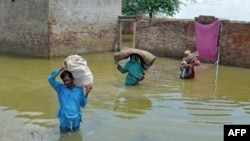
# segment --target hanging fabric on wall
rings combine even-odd
[[[217,48],[219,31],[221,22],[220,20],[216,20],[216,21],[210,24],[205,25],[198,23],[200,22],[195,21],[195,26],[196,44],[196,49],[198,50],[199,54],[199,59],[204,61],[211,62],[216,62],[218,56],[217,55]]]

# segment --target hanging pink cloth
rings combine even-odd
[[[217,45],[219,30],[221,22],[220,20],[216,20],[216,21],[210,24],[206,25],[200,24],[199,22],[195,21],[195,25],[196,43],[196,49],[198,50],[199,54],[199,59],[202,60],[210,62],[213,61],[214,63],[217,59]]]

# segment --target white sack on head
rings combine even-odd
[[[67,68],[72,74],[74,78],[74,83],[76,86],[83,87],[94,84],[93,83],[93,75],[88,66],[87,65],[87,61],[80,56],[78,55],[69,55],[65,60],[67,64]]]

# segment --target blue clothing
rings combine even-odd
[[[50,84],[57,93],[58,100],[60,105],[60,107],[58,111],[57,116],[59,119],[60,123],[60,127],[62,131],[68,131],[72,129],[73,130],[78,130],[80,126],[80,122],[82,121],[82,115],[81,106],[83,109],[86,105],[88,101],[88,98],[84,96],[84,89],[81,87],[79,87],[75,86],[75,87],[71,89],[66,86],[65,84],[60,82],[56,80],[56,77],[60,74],[60,70],[57,70],[48,76],[48,80]]]
[[[119,68],[119,71],[124,74],[127,73],[128,73],[126,77],[125,84],[128,85],[138,85],[140,80],[144,75],[144,70],[142,66],[138,60],[137,59],[135,60],[129,60],[124,67]]]

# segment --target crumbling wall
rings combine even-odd
[[[60,56],[64,56],[74,54],[97,52],[112,50],[115,43],[114,38],[116,35],[118,17],[121,13],[121,0],[17,0],[13,2],[10,0],[0,0],[0,52],[10,53],[29,56],[47,57]]]
[[[88,53],[104,51],[108,51],[113,49],[115,36],[116,34],[118,17],[121,13],[121,0],[59,0],[51,0],[49,6],[50,4],[49,12],[49,26],[50,49],[50,56],[59,56],[77,53]]]
[[[0,52],[17,54],[21,55],[38,56],[48,56],[49,52],[48,26],[48,4],[49,4],[48,0],[17,0],[13,2],[10,0],[0,0]]]

